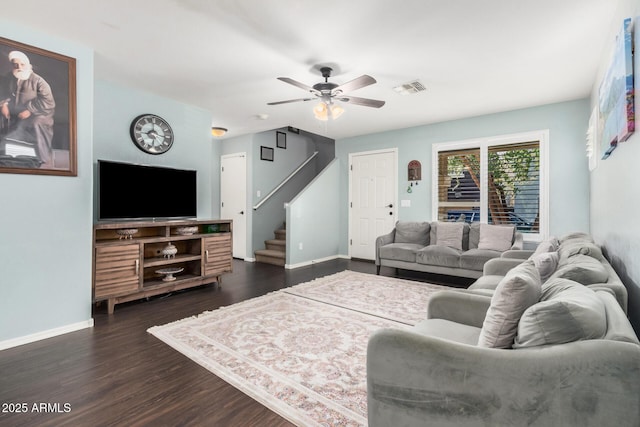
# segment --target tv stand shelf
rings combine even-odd
[[[93,277],[93,302],[108,301],[108,313],[113,313],[116,304],[210,283],[220,283],[222,273],[232,272],[232,220],[180,220],[178,221],[152,221],[100,222],[94,226]],[[177,273],[167,275],[164,269],[172,269]]]

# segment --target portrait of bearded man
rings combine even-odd
[[[10,143],[21,144],[25,146],[32,146],[39,163],[39,168],[54,168],[52,146],[54,127],[55,101],[50,86],[44,78],[34,72],[30,61],[25,53],[15,50],[9,53],[8,57],[13,69],[10,75],[5,76],[0,87],[0,154],[6,154],[6,146]]]

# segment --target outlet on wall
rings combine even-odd
[[[259,190],[257,190],[257,197],[260,198],[261,196],[261,191]]]
[[[298,246],[299,248],[299,250],[303,250],[303,244],[301,241]]]

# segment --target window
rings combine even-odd
[[[452,143],[434,144],[434,210],[438,221],[453,221],[480,222],[494,224],[512,224],[525,235],[525,240],[539,240],[547,234],[547,193],[545,176],[547,131]]]

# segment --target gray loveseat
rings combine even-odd
[[[610,289],[593,289],[564,278],[551,278],[543,284],[533,261],[528,260],[515,267],[503,277],[491,296],[467,291],[441,291],[433,295],[428,303],[426,319],[409,330],[383,329],[373,334],[369,341],[367,356],[368,426],[599,426],[640,426],[640,344],[624,312]]]
[[[469,224],[462,222],[407,222],[397,221],[395,228],[389,233],[376,238],[376,266],[378,275],[381,266],[471,278],[479,278],[483,273],[483,266],[488,260],[500,257],[502,253],[508,250],[521,250],[523,246],[523,236],[512,226],[499,226],[477,223]]]

